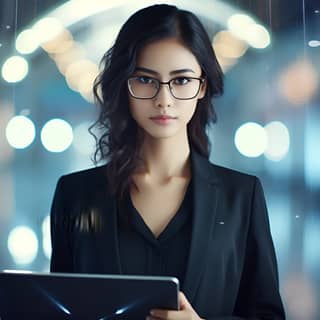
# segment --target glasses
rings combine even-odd
[[[165,82],[159,80],[151,77],[145,76],[135,76],[128,79],[128,86],[129,92],[132,97],[139,99],[151,99],[155,97],[158,93],[160,89],[160,85],[169,85],[170,92],[174,98],[181,100],[187,100],[195,98],[198,94],[200,89],[201,84],[204,82],[204,78],[188,77],[177,77]]]

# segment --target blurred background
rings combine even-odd
[[[225,94],[215,102],[219,122],[208,130],[212,144],[211,160],[215,163],[256,175],[262,180],[269,209],[271,227],[278,259],[281,290],[289,320],[299,319],[308,320],[320,320],[320,93],[320,0],[232,0],[228,1],[210,0],[160,1],[174,4],[195,13],[205,25],[225,74]],[[111,46],[120,27],[133,12],[158,1],[92,0],[0,0],[0,266],[0,270],[13,269],[48,271],[50,254],[49,213],[54,190],[59,175],[94,166],[91,158],[94,148],[94,140],[86,130],[96,118],[97,109],[93,102],[92,83],[99,70],[99,61],[106,50]]]

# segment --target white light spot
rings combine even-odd
[[[28,227],[24,226],[20,226],[13,229],[10,233],[8,237],[8,249],[14,260],[18,264],[29,264],[33,262],[37,255],[38,249],[38,240],[36,235],[34,231]]]
[[[6,137],[9,144],[14,148],[18,149],[22,149],[28,147],[33,141],[35,137],[35,127],[32,121],[28,118],[24,116],[14,116],[8,123],[6,129]]]
[[[120,308],[122,309],[118,309],[115,313],[117,315],[119,315],[125,312],[126,310],[126,308]]]
[[[252,47],[260,49],[266,48],[270,43],[270,37],[269,33],[266,28],[261,25],[256,23],[253,18],[247,15],[243,14],[234,14],[229,18],[227,23],[229,29],[234,35],[243,40],[247,41]]]
[[[255,23],[255,22],[250,16],[243,14],[234,14],[228,19],[227,24],[231,32],[237,36],[242,39],[246,39],[246,35],[244,31],[246,30],[248,26]]]
[[[64,29],[64,27],[60,20],[57,19],[52,17],[45,17],[37,22],[33,27],[33,31],[37,34],[37,39],[39,43],[43,43],[51,40],[58,36]]]
[[[312,40],[308,42],[308,45],[311,47],[319,47],[320,45],[320,41],[318,40]]]
[[[235,137],[235,144],[239,152],[245,156],[250,157],[257,157],[264,153],[266,149],[267,145],[267,136],[266,132],[262,126],[256,123],[252,122],[248,122],[239,127],[236,132]]]
[[[39,43],[37,40],[37,34],[31,29],[26,29],[19,34],[16,40],[16,49],[22,54],[29,54],[33,52],[39,47]]]
[[[71,144],[73,140],[73,132],[72,128],[70,124],[64,120],[60,119],[52,119],[46,123],[43,127],[41,131],[41,140],[43,145],[48,151],[53,152],[62,152],[66,150]]]
[[[256,24],[250,24],[246,30],[247,38],[247,42],[253,47],[259,49],[263,49],[270,45],[270,41],[271,43],[269,32],[262,25]]]
[[[286,126],[281,122],[277,121],[273,121],[266,125],[265,128],[268,138],[268,143],[267,147],[265,151],[265,156],[270,160],[279,161],[285,157],[288,152],[290,144],[290,137],[289,132]]]
[[[17,56],[12,56],[5,61],[2,67],[2,76],[4,80],[10,83],[13,83],[18,82],[24,79],[28,73],[28,63],[23,57]]]

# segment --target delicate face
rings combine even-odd
[[[201,78],[201,68],[195,57],[191,51],[180,43],[177,39],[169,38],[146,45],[139,53],[137,59],[137,66],[133,76],[137,76],[136,80],[138,89],[142,87],[141,92],[145,92],[148,84],[152,87],[156,82],[152,79],[157,79],[162,82],[166,82],[172,79],[176,79],[171,84],[177,95],[182,94],[182,96],[186,94],[186,86],[191,86],[188,81],[195,83],[198,87],[200,83],[196,80],[188,80],[188,77]],[[129,107],[132,116],[143,131],[145,135],[155,138],[168,138],[180,134],[186,134],[187,130],[187,125],[194,113],[199,99],[203,98],[205,94],[206,85],[205,81],[200,84],[200,88],[196,96],[188,100],[180,100],[175,98],[170,92],[169,85],[165,84],[160,85],[160,89],[157,95],[150,99],[139,99],[132,97],[129,93]]]

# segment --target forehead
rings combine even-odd
[[[138,54],[137,59],[137,67],[143,67],[148,68],[158,72],[160,75],[164,75],[169,74],[170,71],[182,69],[192,69],[197,75],[201,75],[201,68],[196,58],[191,51],[175,38],[169,38],[153,42],[148,44],[141,49]]]

